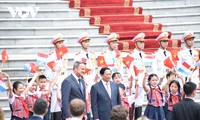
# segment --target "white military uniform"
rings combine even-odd
[[[170,60],[172,57],[171,53],[169,51],[161,49],[160,47],[155,54],[155,57],[152,63],[152,68],[153,72],[152,70],[153,73],[158,75],[159,79],[160,78],[166,75],[168,69],[169,71],[169,68],[164,65],[165,58],[166,60],[169,56]],[[166,56],[165,57],[164,51],[166,52]]]
[[[101,54],[102,55],[103,55],[107,66],[110,68],[113,73],[117,71],[121,73],[122,75],[123,73],[123,68],[122,63],[121,52],[119,57],[116,57],[116,53],[115,50],[111,51],[108,49],[106,51]]]
[[[95,84],[94,79],[95,79],[96,71],[96,66],[97,68],[96,63],[96,57],[94,53],[90,52],[88,52],[81,50],[81,51],[75,54],[74,61],[82,61],[84,58],[86,61],[86,68],[91,70],[91,71],[85,74],[84,77],[85,81],[88,86],[86,87],[88,88],[87,91],[90,91],[92,85]]]
[[[188,63],[191,67],[190,66],[191,73],[190,71],[191,75],[189,76],[184,75],[184,77],[187,77],[187,81],[190,76],[192,81],[192,82],[196,83],[198,87],[199,83],[199,69],[198,69],[193,72],[192,71],[194,70],[195,66],[194,66],[196,62],[199,58],[199,53],[195,50],[192,48],[190,49],[186,47],[184,47],[183,50],[182,50],[178,53],[179,61],[177,67],[177,68],[181,67],[182,63],[184,62]],[[181,41],[185,41],[189,38],[193,38],[195,37],[193,32],[187,31],[189,32],[185,32],[181,39],[183,40]]]
[[[58,90],[59,88],[61,92],[61,86],[61,85],[63,81],[67,76],[67,62],[68,64],[67,54],[66,54],[59,60],[57,60],[57,57],[55,49],[49,56],[48,55],[47,62],[45,63],[48,63],[52,61],[55,61],[56,64],[55,69],[56,69],[54,73],[51,68],[47,65],[46,65],[45,72],[47,79],[51,79],[57,74],[59,74],[58,76],[58,80],[55,82],[58,84],[58,88],[57,87],[55,84],[53,87],[51,97],[51,102],[50,111],[53,112],[59,112],[61,111],[61,107],[59,101],[58,103],[56,95],[57,91],[57,88]],[[60,67],[61,69],[62,70],[58,73],[57,72]],[[54,38],[57,39],[59,38]],[[60,39],[62,40],[61,37]]]
[[[134,63],[133,61],[132,64],[131,63],[130,68],[134,68],[132,67],[135,65],[139,71],[139,73],[137,77],[135,75],[135,71],[134,73],[133,69],[130,69],[130,71],[133,76],[133,78],[136,78],[138,79],[138,85],[139,83],[138,92],[138,96],[135,100],[135,107],[139,107],[143,105],[144,97],[144,92],[145,94],[142,84],[143,80],[145,71],[146,69],[143,61],[145,57],[145,53],[141,51],[139,51],[136,49],[134,49],[132,55],[131,53],[131,57],[135,58],[134,59]],[[135,93],[135,82],[133,82],[132,93]],[[139,54],[141,53],[142,57],[142,59]]]
[[[107,66],[110,68],[113,73],[116,72],[120,72],[122,75],[123,77],[123,70],[122,61],[121,52],[117,50],[114,50],[112,51],[108,49],[100,54],[102,55],[100,56],[104,56],[105,61]],[[107,39],[104,41],[108,44],[113,41],[118,41],[119,39],[119,35],[115,33],[111,33],[107,38]]]
[[[194,66],[196,62],[197,61],[199,56],[198,57],[198,52],[192,48],[191,50],[192,52],[192,56],[190,53],[190,49],[185,47],[185,48],[178,53],[179,61],[177,67],[177,68],[181,67],[182,63],[185,62],[187,63],[191,66],[190,70],[191,68],[191,76],[185,76],[184,74],[184,77],[191,77],[192,81],[193,82],[197,84],[198,86],[199,80],[198,76],[199,74],[199,69],[195,70],[192,74],[192,70],[194,70],[195,66]]]
[[[130,68],[131,68],[130,71],[132,73],[130,73],[133,77],[133,78],[138,80],[139,87],[138,88],[138,96],[135,100],[135,107],[138,108],[136,107],[141,107],[143,105],[144,97],[144,93],[145,93],[142,85],[146,69],[145,66],[144,61],[145,57],[145,53],[143,51],[139,51],[139,50],[135,48],[131,54],[130,56],[134,58],[134,61],[131,63]],[[146,41],[144,40],[145,34],[143,33],[139,33],[139,34],[135,36],[135,37],[131,40],[135,42],[140,41]],[[134,69],[132,69],[135,64],[136,67],[139,71],[137,78],[134,71]],[[135,83],[134,81],[132,86],[133,86],[131,90],[132,93],[135,93]]]

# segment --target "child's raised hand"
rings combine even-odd
[[[2,75],[8,78],[9,78],[9,75],[7,73],[3,72],[1,72]]]
[[[128,78],[129,81],[133,81],[133,76],[131,74],[130,78]]]

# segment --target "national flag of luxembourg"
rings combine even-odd
[[[200,59],[195,63],[195,67],[200,66]]]
[[[190,75],[190,67],[191,67],[188,63],[184,62],[183,62],[181,67],[179,69],[178,67],[178,72],[179,72],[187,76]]]
[[[48,57],[48,55],[42,53],[38,53],[37,56],[37,64],[40,65],[45,65]]]
[[[2,77],[0,77],[0,91],[2,92],[6,91],[6,87],[7,89],[5,82],[4,84],[4,79],[3,81]]]

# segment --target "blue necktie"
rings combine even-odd
[[[83,86],[81,82],[81,79],[78,79],[79,83],[79,87],[83,95]]]

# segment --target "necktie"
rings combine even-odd
[[[177,95],[173,95],[171,94],[172,101],[172,105],[174,105],[179,102],[179,99]]]
[[[166,51],[163,52],[165,56],[166,58]]]
[[[81,79],[78,79],[79,83],[79,87],[82,93],[83,93],[83,86],[81,82]]]
[[[190,54],[191,56],[192,54],[192,50],[189,50]]]
[[[156,100],[156,102],[158,106],[162,105],[161,98],[162,100],[161,95],[162,93],[163,95],[163,92],[157,88],[153,88],[152,90],[152,94],[155,94]]]
[[[89,59],[89,56],[87,52],[86,55],[87,59]]]
[[[142,59],[142,55],[140,51],[139,55]]]
[[[22,103],[26,114],[27,119],[29,116],[29,110],[27,106],[27,104],[24,99],[23,97],[19,97],[19,101],[20,99]]]
[[[106,89],[109,96],[111,99],[111,93],[110,88],[108,83],[106,83]]]

